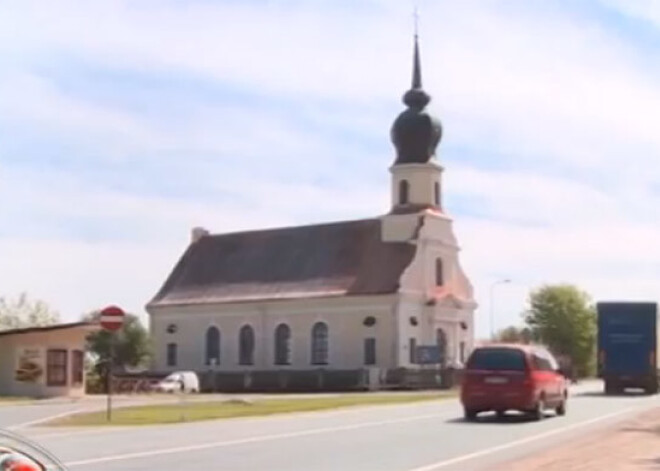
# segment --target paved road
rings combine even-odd
[[[487,417],[479,423],[463,423],[460,405],[454,400],[281,416],[277,417],[241,419],[155,427],[71,430],[33,429],[26,432],[60,457],[72,470],[122,471],[206,469],[240,471],[283,471],[314,470],[371,471],[494,470],[498,464],[585,433],[592,429],[621,420],[645,409],[660,406],[660,397],[654,396],[605,397],[600,394],[601,386],[591,384],[574,390],[567,417],[551,417],[541,422],[527,422],[514,417],[501,423]]]
[[[38,404],[0,405],[0,428],[12,428],[29,424],[35,421],[41,420],[81,409],[81,404],[68,401],[70,402],[58,403]]]

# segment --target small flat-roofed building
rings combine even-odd
[[[94,324],[82,322],[0,331],[0,396],[20,396],[40,398],[63,396],[82,396],[85,392],[85,370],[84,366],[85,350],[85,339],[88,333],[97,328]]]

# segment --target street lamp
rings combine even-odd
[[[491,340],[495,340],[494,321],[494,289],[497,285],[510,283],[512,281],[509,279],[501,279],[492,283],[490,287],[490,298],[489,302],[490,308],[490,320]]]

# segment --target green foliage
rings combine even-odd
[[[59,322],[59,314],[51,309],[45,301],[37,300],[30,300],[26,293],[22,293],[16,300],[8,299],[4,297],[0,297],[0,330],[4,330],[20,328],[51,325]]]
[[[112,338],[114,334],[114,369],[129,367],[139,367],[147,364],[151,356],[151,347],[149,334],[136,315],[126,314],[124,325],[121,329],[113,334],[104,330],[99,330],[88,335],[87,340],[88,348],[93,357],[94,364],[93,368],[98,378],[105,378],[108,370]],[[96,321],[100,316],[100,312],[94,312],[83,317],[87,321]]]
[[[522,327],[510,326],[504,329],[503,329],[496,334],[495,340],[499,342],[512,343],[530,343],[533,339],[533,335],[531,329],[528,327]]]
[[[102,394],[105,390],[105,381],[100,375],[96,368],[96,365],[92,362],[87,362],[86,367],[86,394]]]
[[[579,374],[583,376],[593,373],[596,336],[596,315],[595,310],[588,295],[573,285],[563,284],[559,285],[547,285],[533,291],[530,295],[529,302],[530,306],[529,311],[525,313],[524,318],[534,337],[547,346],[557,355],[568,356],[573,362]]]

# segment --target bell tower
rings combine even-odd
[[[391,213],[396,214],[416,212],[426,209],[434,209],[440,211],[442,207],[441,178],[442,168],[436,160],[435,153],[442,136],[442,126],[439,120],[428,113],[426,107],[432,98],[422,89],[422,79],[418,35],[414,35],[412,86],[403,96],[403,102],[407,108],[396,118],[391,130],[391,138],[396,150],[396,159],[390,170],[392,177],[392,204]]]

